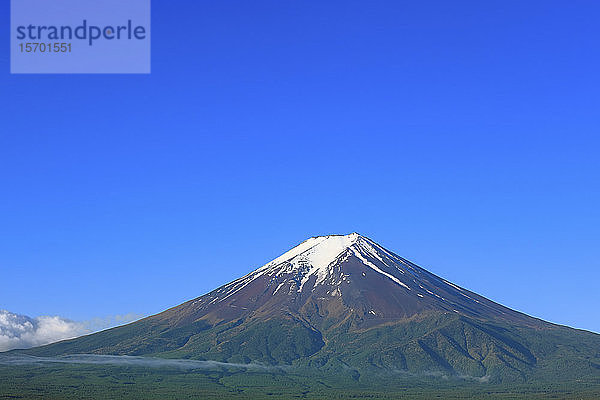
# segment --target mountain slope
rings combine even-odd
[[[256,362],[314,367],[335,373],[342,369],[356,375],[389,371],[416,374],[441,373],[495,381],[527,381],[531,379],[575,379],[583,376],[600,377],[600,335],[554,325],[512,310],[440,278],[358,234],[311,237],[274,260],[247,275],[198,298],[137,322],[95,334],[26,351],[33,355],[57,355],[71,353],[119,354],[204,359],[233,362]]]

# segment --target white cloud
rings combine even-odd
[[[73,338],[118,325],[130,322],[141,317],[139,314],[130,314],[101,318],[96,318],[89,321],[79,322],[73,321],[57,316],[43,316],[35,318],[17,314],[4,310],[0,310],[0,351],[5,351],[13,349],[23,349],[42,345]]]

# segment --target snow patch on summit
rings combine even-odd
[[[211,304],[217,302],[221,303],[238,293],[251,283],[262,276],[268,276],[271,282],[276,282],[276,287],[272,295],[281,292],[286,282],[290,284],[288,294],[295,292],[301,293],[313,276],[315,281],[311,286],[312,291],[318,286],[327,282],[331,285],[338,286],[343,282],[350,283],[349,276],[340,275],[340,279],[334,278],[335,273],[334,269],[353,255],[365,266],[392,281],[407,290],[412,289],[394,274],[398,272],[404,273],[397,265],[397,257],[369,239],[356,233],[346,235],[333,235],[313,237],[306,240],[268,263],[221,289],[218,299],[213,298]],[[332,292],[331,296],[342,295],[338,288]],[[279,280],[284,277],[284,281]]]
[[[341,257],[346,257],[353,255],[360,260],[363,264],[379,274],[383,275],[404,288],[410,290],[408,286],[392,274],[384,271],[374,263],[380,263],[387,268],[394,263],[382,248],[368,239],[361,236],[357,233],[346,235],[333,235],[312,237],[261,267],[251,274],[251,280],[255,279],[262,275],[267,274],[272,277],[279,277],[292,273],[297,274],[299,286],[296,292],[301,292],[311,277],[315,276],[314,287],[324,282],[328,276],[332,276],[334,266],[342,261]],[[278,286],[275,292],[279,290]]]
[[[396,283],[404,287],[409,290],[410,290],[410,288],[396,277],[390,274],[383,271],[374,264],[367,260],[360,252],[353,248],[352,249],[354,255],[362,261],[362,263],[368,266],[375,271],[387,277]]]
[[[356,232],[345,236],[339,235],[334,235],[315,237],[310,238],[287,252],[261,267],[256,272],[264,271],[285,263],[290,263],[295,267],[301,264],[311,264],[311,273],[320,270],[326,270],[330,263],[334,261],[338,255],[357,241],[359,236]]]
[[[297,292],[301,292],[305,284],[307,283],[311,276],[316,275],[316,279],[315,286],[323,282],[329,274],[333,272],[330,267],[344,251],[355,243],[360,236],[356,233],[343,236],[341,235],[333,235],[310,238],[257,270],[257,277],[267,272],[271,275],[279,276],[295,271],[301,274],[301,278],[300,285]]]

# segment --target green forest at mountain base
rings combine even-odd
[[[394,370],[397,376],[405,375],[411,377],[433,374],[466,378],[494,384],[523,384],[600,379],[600,335],[589,332],[548,324],[542,329],[512,326],[498,322],[477,320],[454,314],[441,313],[358,331],[352,328],[350,319],[343,325],[317,331],[298,321],[272,319],[253,323],[239,321],[211,326],[202,321],[178,329],[147,320],[83,337],[33,349],[6,353],[46,357],[82,354],[140,356],[173,359],[212,360],[221,362],[245,364],[254,363],[273,366],[287,366],[317,371],[328,376],[382,376]]]
[[[393,373],[356,376],[341,370],[339,374],[324,373],[316,369],[279,369],[256,371],[243,368],[220,368],[183,370],[175,368],[147,368],[135,366],[115,366],[84,364],[50,364],[42,365],[0,366],[0,399],[199,399],[383,399],[586,399],[597,399],[600,392],[600,380],[589,379],[555,383],[534,382],[529,384],[501,385],[440,375],[419,377]]]

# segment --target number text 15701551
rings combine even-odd
[[[42,43],[31,42],[27,43],[20,43],[19,46],[21,53],[35,53],[37,52],[42,53],[70,53],[72,48],[71,43]]]

